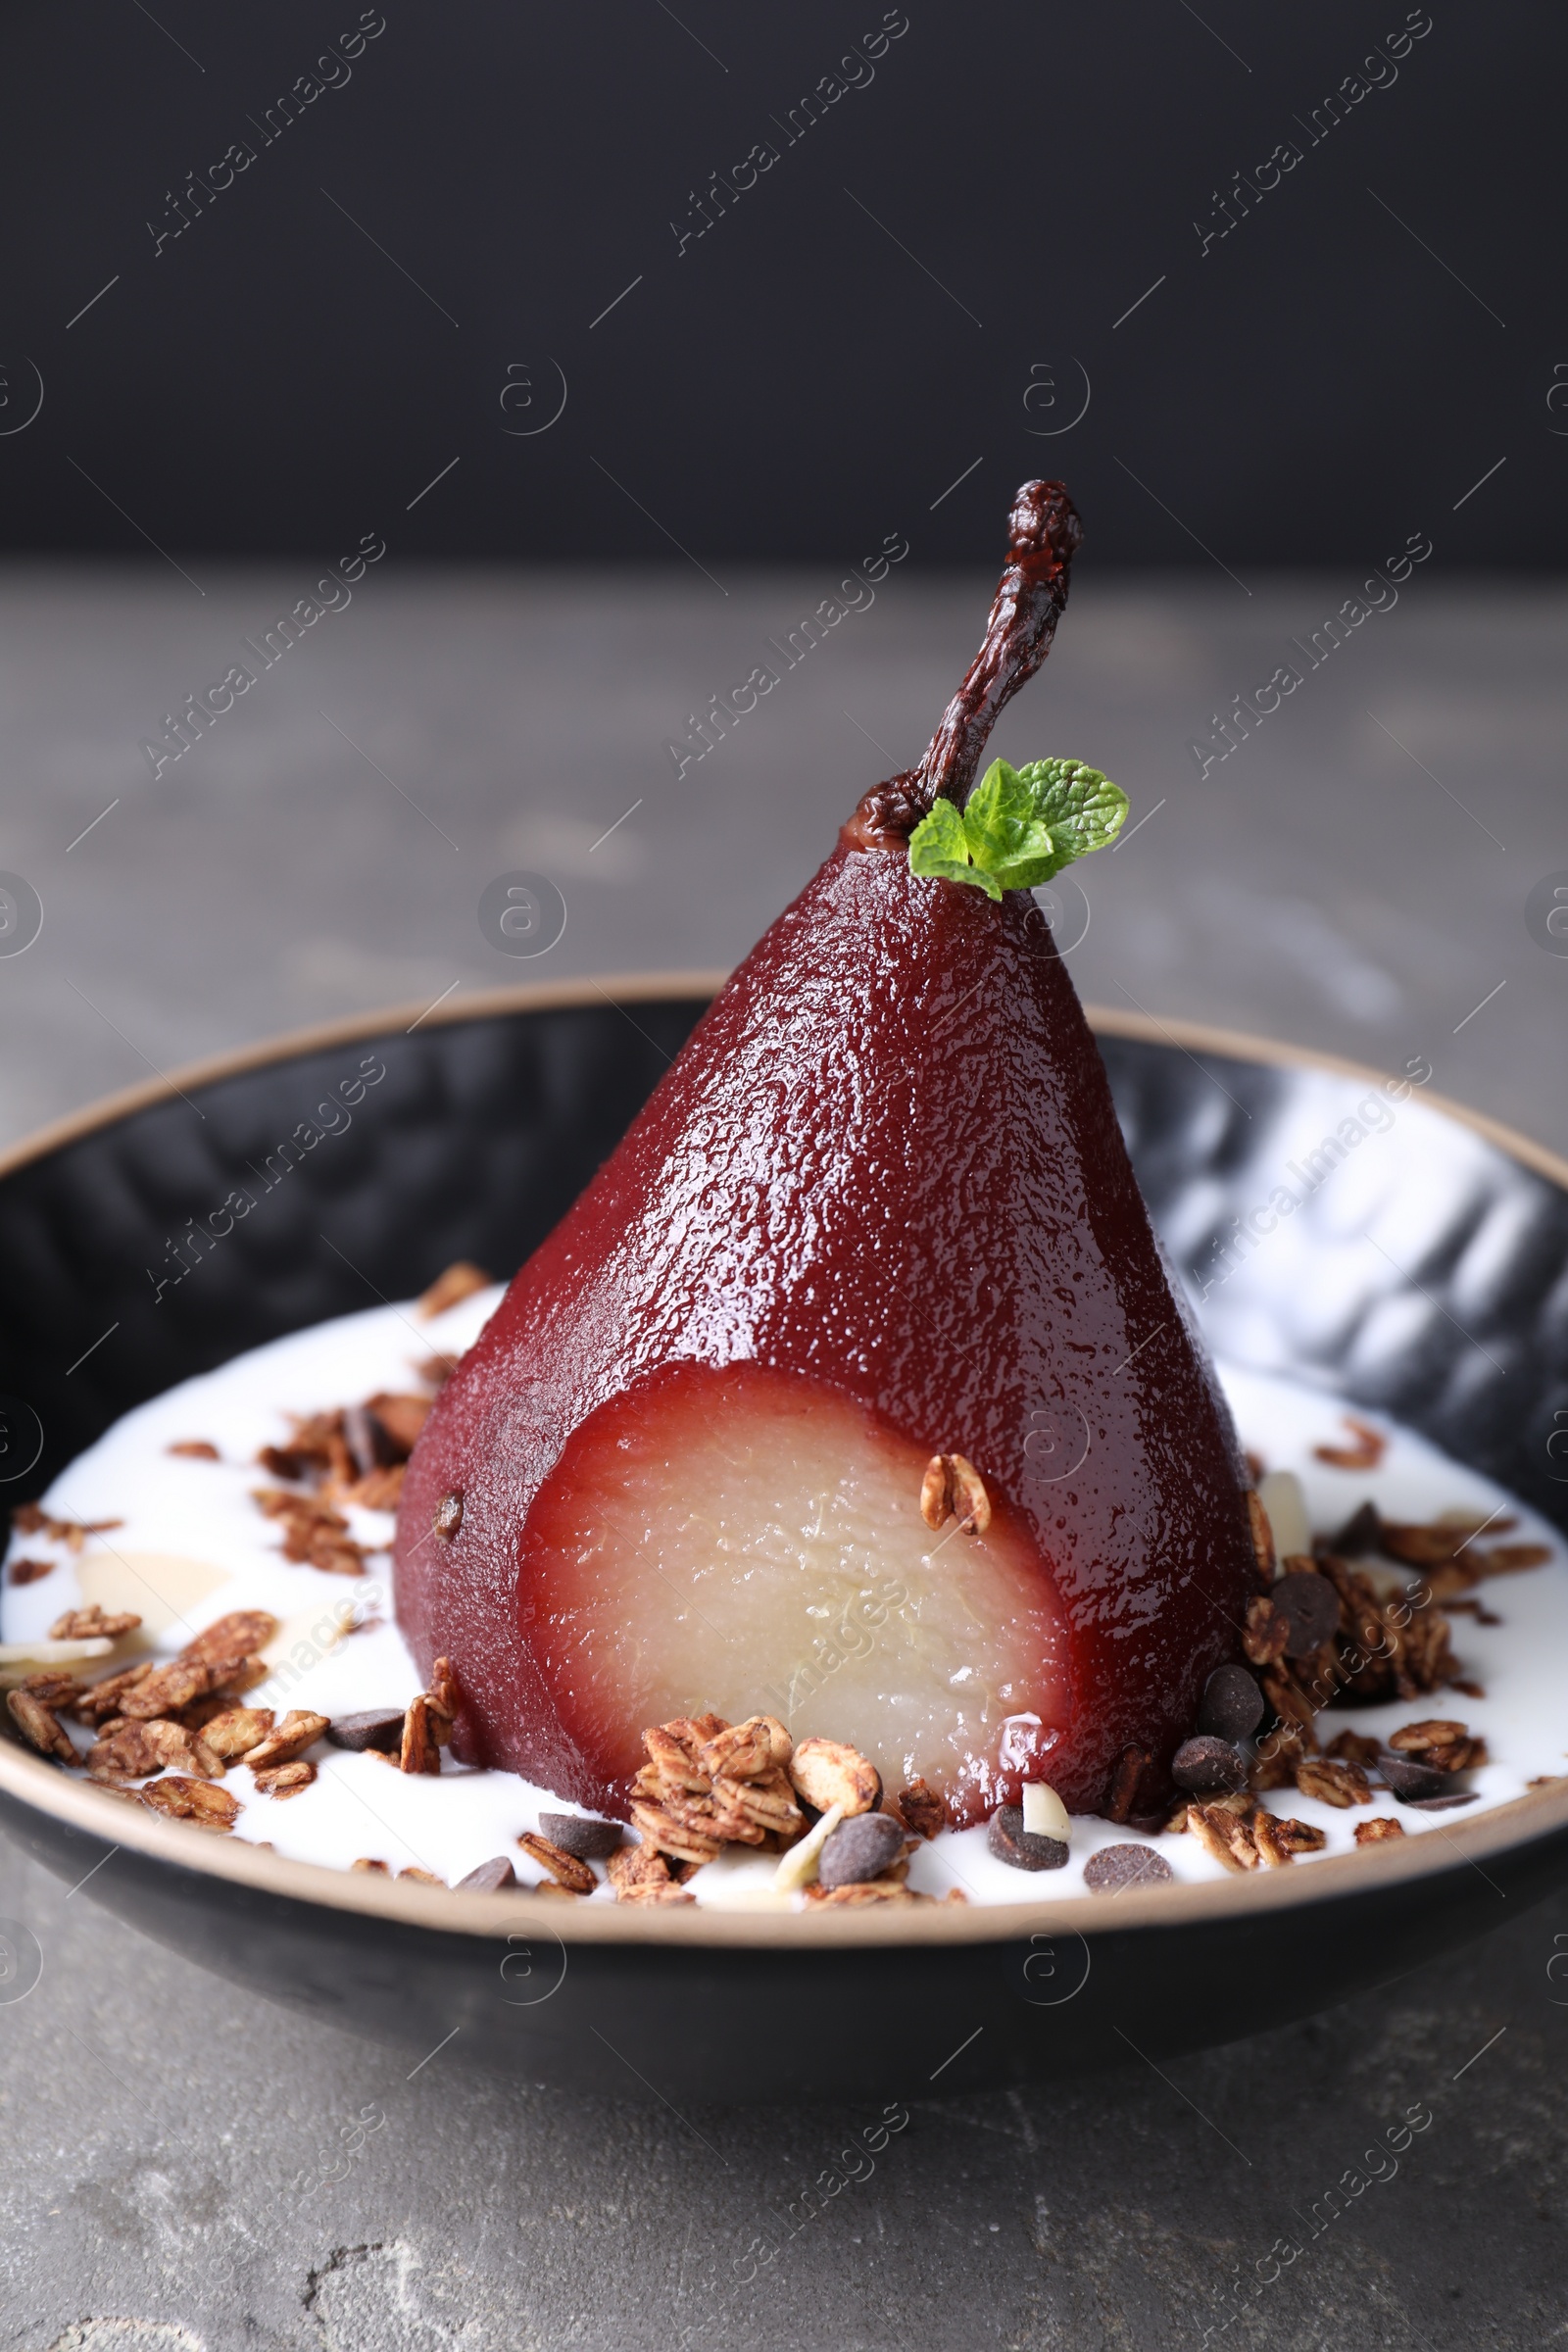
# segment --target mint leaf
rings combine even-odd
[[[1129,811],[1126,796],[1099,771],[1075,760],[1058,758],[1031,762],[1016,770],[1001,759],[992,762],[960,813],[952,803],[940,798],[909,839],[909,868],[917,874],[973,884],[998,901],[1005,889],[1036,889],[1073,860],[1112,842]]]
[[[1066,850],[1063,862],[1110,844],[1119,830],[1129,809],[1126,795],[1099,771],[1073,759],[1053,759],[1027,763],[1020,776],[1035,789],[1040,816]]]
[[[1004,760],[994,761],[970,796],[962,814],[963,829],[975,863],[992,872],[1004,887],[1028,886],[1002,879],[1018,867],[1051,862],[1057,853],[1048,823],[1041,821],[1036,787]]]
[[[1001,888],[990,875],[972,863],[964,817],[950,800],[938,799],[909,838],[909,870],[918,875],[979,885],[994,899],[1001,900]]]

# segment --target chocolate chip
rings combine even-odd
[[[353,1713],[334,1719],[327,1728],[325,1738],[332,1745],[361,1752],[372,1748],[391,1753],[400,1747],[406,1710],[382,1708]]]
[[[1129,1886],[1172,1880],[1174,1874],[1164,1857],[1149,1846],[1127,1843],[1103,1847],[1089,1857],[1084,1870],[1085,1885],[1094,1892],[1114,1894]]]
[[[878,1879],[899,1856],[906,1840],[901,1822],[879,1811],[846,1819],[829,1835],[820,1851],[819,1884],[826,1889]]]
[[[346,1407],[343,1417],[343,1436],[356,1469],[363,1478],[377,1467],[386,1467],[406,1457],[376,1415],[365,1404]]]
[[[461,1529],[464,1512],[464,1498],[461,1492],[452,1491],[440,1497],[433,1515],[433,1532],[441,1540],[449,1542],[453,1541]]]
[[[1312,1569],[1294,1570],[1281,1577],[1272,1587],[1270,1596],[1275,1606],[1285,1614],[1289,1628],[1286,1654],[1292,1658],[1309,1655],[1324,1644],[1337,1630],[1340,1622],[1340,1596],[1331,1583]]]
[[[1171,1764],[1172,1777],[1180,1788],[1190,1791],[1237,1792],[1246,1788],[1249,1776],[1248,1758],[1226,1740],[1211,1737],[1199,1737],[1188,1740],[1177,1750]]]
[[[509,1858],[502,1856],[488,1861],[476,1867],[457,1883],[457,1890],[487,1891],[498,1891],[515,1886],[517,1883],[513,1865]]]
[[[1205,1684],[1199,1711],[1198,1724],[1199,1732],[1227,1741],[1249,1737],[1257,1727],[1264,1710],[1263,1695],[1254,1678],[1242,1665],[1230,1663],[1219,1666]]]
[[[1375,1769],[1396,1796],[1405,1801],[1428,1799],[1451,1793],[1451,1780],[1448,1775],[1396,1752],[1384,1750],[1375,1758]]]
[[[1002,1806],[993,1814],[988,1831],[988,1848],[995,1857],[1012,1867],[1032,1872],[1064,1867],[1070,1856],[1067,1843],[1024,1831],[1021,1806]]]
[[[1369,1500],[1364,1501],[1330,1541],[1329,1548],[1332,1553],[1348,1558],[1362,1557],[1381,1550],[1382,1521],[1375,1505]]]
[[[1464,1806],[1479,1800],[1474,1792],[1418,1798],[1404,1798],[1400,1800],[1410,1808],[1433,1812]]]
[[[539,1817],[540,1835],[575,1858],[587,1861],[605,1859],[619,1850],[624,1838],[624,1831],[619,1823],[542,1811]]]

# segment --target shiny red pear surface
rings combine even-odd
[[[895,851],[839,849],[733,976],[613,1155],[522,1272],[436,1404],[407,1474],[397,1551],[398,1612],[421,1665],[450,1654],[463,1691],[459,1753],[518,1771],[564,1795],[619,1809],[646,1714],[572,1635],[608,1623],[616,1560],[595,1555],[596,1592],[570,1587],[571,1443],[590,1418],[678,1366],[760,1366],[821,1384],[869,1409],[918,1456],[966,1454],[1037,1554],[1017,1600],[1063,1629],[1061,1651],[1035,1690],[1010,1690],[944,1779],[959,1817],[978,1818],[1024,1778],[1048,1777],[1073,1809],[1098,1809],[1128,1746],[1164,1758],[1191,1730],[1205,1675],[1231,1654],[1253,1582],[1242,1469],[1225,1405],[1164,1267],[1121,1140],[1102,1064],[1049,929],[1032,898],[915,878]],[[797,1656],[758,1655],[753,1696],[739,1681],[734,1712],[778,1705],[763,1694],[812,1655],[803,1640]],[[793,1727],[835,1736],[832,1672]],[[935,1566],[961,1588],[971,1540],[951,1527]],[[446,1494],[463,1494],[462,1528],[449,1544],[429,1532]],[[700,1444],[710,1412],[700,1392],[692,1397],[690,1444]],[[906,1758],[872,1751],[890,1781]],[[681,1448],[670,1443],[667,1477],[682,1480]],[[718,1694],[695,1689],[677,1694],[697,1708]],[[701,1593],[669,1592],[671,1616]]]
[[[793,1729],[858,1745],[892,1786],[919,1774],[963,1826],[1046,1778],[1072,1810],[1148,1814],[1169,1789],[1168,1757],[1193,1728],[1206,1675],[1236,1652],[1255,1576],[1242,1464],[1227,1410],[1186,1307],[1170,1282],[1119,1133],[1103,1067],[1044,916],[1029,892],[914,875],[908,837],[942,798],[963,810],[995,716],[1047,657],[1081,530],[1061,484],[1032,482],[1014,500],[1006,561],[982,645],[918,767],[865,794],[829,859],[731,977],[613,1154],[522,1271],[432,1410],[407,1470],[395,1551],[398,1617],[423,1669],[449,1656],[460,1694],[453,1747],[462,1759],[513,1769],[561,1795],[624,1815],[644,1727],[678,1715],[776,1713]],[[972,1463],[991,1506],[985,1525],[928,1524],[920,1501],[927,1464],[941,1453]]]

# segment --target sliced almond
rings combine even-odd
[[[1276,1557],[1282,1559],[1291,1555],[1310,1555],[1312,1550],[1311,1528],[1301,1482],[1292,1471],[1276,1471],[1264,1475],[1256,1491],[1268,1520]]]
[[[777,1891],[791,1893],[814,1882],[819,1870],[821,1849],[827,1838],[847,1816],[843,1803],[833,1803],[822,1815],[809,1832],[781,1857],[774,1875],[773,1885]]]
[[[0,1644],[0,1690],[11,1690],[19,1687],[41,1670],[80,1663],[107,1656],[115,1647],[114,1642],[105,1638],[78,1640],[39,1640],[34,1642]]]
[[[85,1554],[76,1564],[76,1579],[82,1606],[99,1605],[109,1614],[135,1613],[143,1619],[139,1631],[150,1643],[177,1634],[218,1590],[232,1582],[228,1569],[183,1554],[150,1551],[103,1551]]]
[[[1026,1834],[1045,1837],[1064,1844],[1071,1842],[1071,1822],[1065,1806],[1054,1788],[1045,1783],[1025,1784],[1022,1788],[1023,1827]]]

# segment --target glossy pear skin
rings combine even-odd
[[[456,1751],[620,1811],[623,1794],[567,1730],[522,1634],[518,1542],[531,1501],[574,1430],[597,1407],[669,1361],[759,1362],[835,1384],[930,1450],[962,1452],[1031,1531],[1070,1630],[1071,1717],[1043,1756],[1020,1728],[964,1812],[1015,1797],[1020,1778],[1048,1777],[1072,1810],[1101,1808],[1121,1752],[1136,1745],[1162,1763],[1192,1728],[1203,1680],[1234,1649],[1254,1579],[1240,1459],[1226,1405],[1165,1272],[1119,1133],[1104,1071],[1063,962],[1031,897],[913,877],[902,853],[839,848],[730,979],[612,1156],[523,1269],[437,1402],[408,1470],[396,1549],[398,1615],[421,1665],[450,1654],[462,1693]],[[450,1544],[430,1534],[436,1503],[452,1491],[464,1495],[461,1531]],[[818,1701],[823,1721],[794,1728],[832,1736],[830,1688]],[[962,1541],[945,1554],[962,1576]]]

